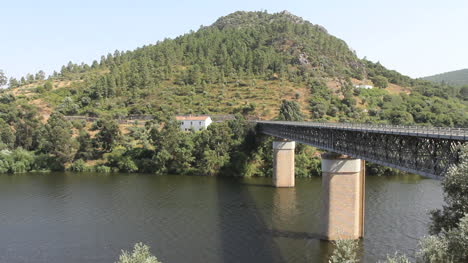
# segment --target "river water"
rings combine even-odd
[[[103,175],[58,173],[50,174],[0,175],[0,262],[12,263],[21,262],[51,263],[76,262],[116,262],[121,249],[129,250],[136,242],[141,241],[151,246],[151,251],[164,263],[201,262],[325,262],[332,249],[330,243],[317,239],[321,188],[321,178],[297,179],[295,189],[276,189],[269,186],[270,178],[195,177],[185,176],[160,176],[136,174]],[[443,206],[441,182],[412,175],[366,178],[365,237],[360,244],[360,253],[363,262],[376,262],[397,251],[413,256],[419,238],[427,234],[428,211]]]

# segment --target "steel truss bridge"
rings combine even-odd
[[[459,162],[460,154],[459,146],[468,142],[468,128],[445,128],[417,126],[396,126],[384,125],[304,122],[270,121],[256,121],[257,128],[261,133],[310,145],[321,149],[346,155],[386,166],[432,178],[440,178],[451,165]]]

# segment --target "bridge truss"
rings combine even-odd
[[[257,127],[261,133],[310,145],[325,150],[347,155],[382,165],[432,178],[440,178],[452,164],[458,163],[460,154],[459,147],[468,140],[468,129],[460,128],[434,128],[419,126],[410,127],[406,126],[373,125],[359,124],[321,123],[302,122],[257,121]]]

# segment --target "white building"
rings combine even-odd
[[[374,88],[373,87],[372,85],[368,85],[363,84],[359,85],[354,85],[355,88],[370,89]]]
[[[198,131],[202,129],[206,129],[212,122],[211,118],[208,116],[195,116],[189,115],[187,116],[176,116],[176,120],[178,121],[180,125],[180,129],[183,131],[189,131],[192,129],[196,131]]]

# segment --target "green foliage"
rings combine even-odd
[[[444,179],[443,183],[446,205],[444,205],[442,210],[436,210],[431,212],[432,216],[432,223],[430,227],[431,236],[428,236],[422,239],[419,244],[419,249],[417,253],[418,262],[439,263],[457,263],[468,262],[468,198],[466,194],[468,191],[468,147],[465,146],[461,148],[461,162],[456,166],[450,168]],[[400,257],[388,258],[387,262],[409,262],[405,257]]]
[[[103,165],[97,165],[99,166],[95,166],[95,171],[99,173],[108,173],[112,172],[112,169],[110,167]]]
[[[337,241],[333,241],[334,247],[334,249],[332,255],[330,256],[329,263],[358,263],[359,261],[357,254],[358,247],[359,245],[358,240],[335,240]]]
[[[278,120],[294,121],[303,121],[304,117],[301,111],[300,106],[297,102],[293,101],[283,100],[281,105],[280,107]]]
[[[461,162],[456,166],[450,167],[443,180],[442,185],[444,192],[444,199],[446,204],[440,209],[431,212],[432,218],[432,223],[430,227],[430,232],[433,234],[438,234],[445,230],[446,231],[456,227],[463,216],[468,213],[468,146],[465,146],[460,149],[461,153]]]
[[[66,120],[62,114],[56,112],[51,115],[43,129],[41,140],[41,144],[40,151],[43,153],[48,154],[52,156],[55,163],[54,168],[60,170],[64,170],[65,166],[65,163],[70,162],[74,157],[76,150],[77,146],[74,140],[72,140],[72,133],[71,126],[70,122]]]
[[[461,69],[463,70],[458,70],[444,73],[431,76],[425,77],[423,79],[435,82],[444,84],[459,85],[468,85],[468,69]]]
[[[403,86],[407,86],[413,84],[413,80],[407,76],[405,76],[393,70],[389,70],[382,66],[379,62],[375,63],[368,60],[364,58],[362,63],[365,63],[367,72],[370,79],[372,79],[378,76],[382,76],[384,77],[391,83]]]
[[[0,119],[0,143],[4,144],[6,147],[10,148],[14,146],[15,138],[14,132],[13,131],[9,125],[2,119]]]
[[[151,254],[150,249],[148,246],[142,243],[137,243],[134,247],[132,252],[122,251],[122,253],[119,257],[119,260],[115,263],[160,263],[156,257]]]
[[[75,103],[71,97],[65,97],[63,101],[60,105],[57,106],[57,111],[61,112],[62,114],[69,115],[76,115],[79,109],[79,105]]]
[[[383,88],[383,89],[388,87],[388,81],[386,77],[382,76],[377,76],[373,78],[372,81],[376,87]]]
[[[321,161],[318,155],[316,155],[316,149],[310,146],[306,145],[298,144],[295,151],[297,152],[295,155],[295,176],[300,178],[316,176],[321,176]]]
[[[441,263],[450,262],[457,263],[468,262],[468,214],[465,214],[459,221],[458,226],[447,231],[444,229],[439,235],[426,237],[420,243],[420,248],[418,255],[422,262]]]
[[[98,131],[94,138],[94,142],[95,148],[99,150],[103,153],[106,153],[112,151],[113,147],[118,144],[121,139],[121,132],[117,122],[113,120],[107,118],[103,118],[95,122],[91,130]]]
[[[138,168],[130,156],[126,155],[126,149],[120,146],[121,147],[115,147],[112,151],[112,152],[105,154],[104,157],[106,159],[107,163],[110,167],[113,167],[118,168],[119,171],[124,172],[135,172],[139,169]]]
[[[52,82],[51,81],[47,81],[43,84],[45,85],[43,86],[45,91],[49,91],[52,90],[53,86]]]
[[[406,256],[401,254],[395,253],[395,255],[393,256],[387,256],[387,259],[383,262],[386,263],[411,263],[411,262]]]
[[[0,69],[0,87],[1,87],[7,84],[8,80],[6,76],[3,71],[3,70]]]
[[[91,172],[94,170],[93,168],[86,165],[85,161],[81,160],[83,159],[79,159],[77,160],[71,164],[69,170],[75,172]]]
[[[155,124],[150,128],[150,136],[153,146],[155,149],[152,159],[153,167],[154,172],[159,173],[189,173],[194,161],[193,153],[194,141],[192,138],[193,134],[181,131],[178,123],[175,119],[166,120],[168,122]]]
[[[79,159],[88,160],[93,159],[95,152],[94,146],[93,145],[93,141],[89,133],[82,129],[79,129],[79,134],[77,138],[78,149],[75,156],[75,159]]]
[[[24,173],[32,170],[34,162],[34,153],[24,150],[20,148],[18,148],[12,151],[8,150],[0,150],[0,173]]]

